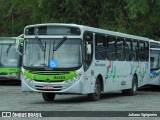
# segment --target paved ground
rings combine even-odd
[[[19,84],[8,83],[10,84],[0,85],[0,111],[156,111],[160,111],[160,89],[150,88],[140,90],[136,96],[124,96],[119,92],[109,93],[103,94],[101,100],[94,102],[89,101],[85,95],[57,95],[54,102],[45,102],[42,98],[41,93],[27,93],[21,92],[21,88]],[[117,120],[122,119],[127,120],[131,120],[135,118],[131,118],[125,117],[126,118],[118,117],[113,117],[115,118],[108,117],[107,120],[113,119]],[[64,119],[68,119],[72,120],[73,119],[82,120],[82,118],[80,117],[64,118],[66,117],[60,118],[62,117],[57,117],[54,119],[59,120]],[[100,119],[105,119],[103,120],[107,119],[103,117],[97,118],[99,117],[90,118],[92,117],[88,117],[84,119],[95,119],[99,120]],[[139,119],[143,119],[148,120],[152,119],[155,120],[155,118],[137,118]],[[44,120],[50,118],[43,118]],[[94,112],[93,114],[97,114],[98,113]],[[53,119],[55,118],[51,118],[49,119]],[[160,118],[156,118],[157,120]],[[2,118],[5,119],[7,118]],[[23,118],[26,119],[28,118]]]

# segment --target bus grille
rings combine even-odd
[[[34,81],[39,82],[49,82],[47,83],[56,82],[63,82],[65,80],[48,80],[50,81],[44,80],[37,80],[33,79]]]
[[[28,71],[33,74],[46,75],[62,75],[69,74],[71,72],[65,71]]]

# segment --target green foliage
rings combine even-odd
[[[124,32],[130,34],[138,35],[152,38],[153,39],[159,39],[160,37],[160,8],[160,0],[113,0],[57,0],[0,0],[0,19],[1,17],[0,26],[0,36],[17,36],[22,33],[25,26],[30,24],[47,23],[74,23],[101,28],[115,31],[120,32]]]

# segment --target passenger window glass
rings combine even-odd
[[[105,39],[105,35],[101,34],[95,34],[95,43],[96,41],[95,46],[95,56],[96,60],[105,60],[106,58],[106,52]]]
[[[107,59],[112,60],[117,60],[116,53],[116,37],[112,36],[107,36]]]
[[[93,33],[91,32],[86,31],[85,33],[84,31],[83,41],[84,39],[83,44],[83,62],[84,68],[86,71],[89,67],[92,61],[93,55]]]
[[[132,55],[132,40],[127,38],[125,40],[125,45],[124,43],[125,47],[125,57],[126,61],[132,61],[133,56]]]
[[[117,54],[117,59],[120,61],[125,60],[125,56],[124,47],[124,38],[117,38],[116,44]]]

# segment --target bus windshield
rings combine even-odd
[[[19,57],[19,56],[17,52],[16,53],[16,48],[15,44],[0,44],[0,66],[3,67],[18,67],[19,65],[19,61],[18,63]]]
[[[56,49],[55,49],[60,42],[63,38],[50,39],[42,38],[38,38],[38,41],[36,37],[35,39],[25,39],[25,46],[24,50],[25,52],[23,61],[23,65],[26,67],[35,68],[50,68],[50,60],[55,61],[54,64],[55,64],[54,68],[71,68],[78,67],[82,65],[81,44],[81,39],[77,39],[73,38],[72,39],[68,38],[66,38],[60,46]]]

